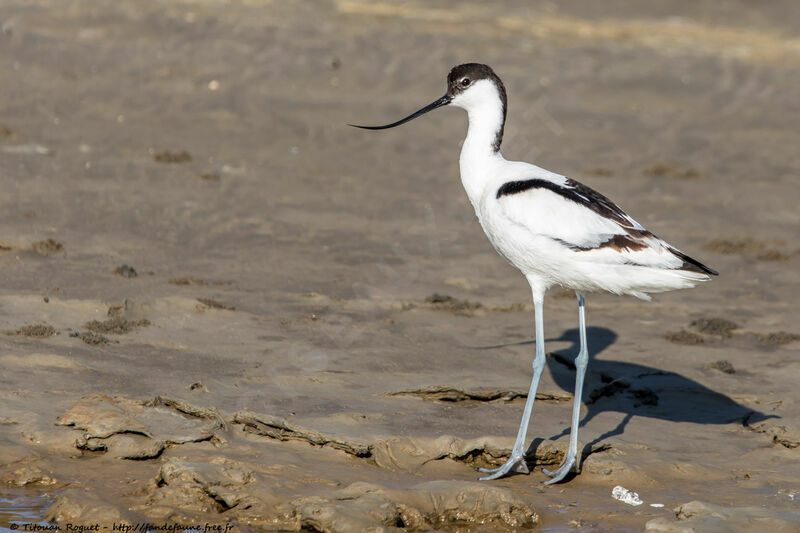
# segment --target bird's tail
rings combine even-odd
[[[683,264],[678,270],[701,273],[714,276],[718,276],[718,272],[690,257],[676,248],[670,246],[669,248],[671,253],[672,253],[683,261]]]

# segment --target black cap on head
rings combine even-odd
[[[506,104],[506,90],[501,80],[488,65],[476,63],[468,63],[455,66],[448,75],[448,93],[455,96],[467,89],[476,81],[487,79],[492,81],[497,87],[505,108]]]
[[[456,66],[452,69],[448,75],[448,89],[447,94],[454,98],[469,88],[477,81],[485,79],[492,81],[497,88],[502,104],[503,120],[493,144],[493,150],[498,151],[502,140],[507,112],[507,97],[506,90],[502,81],[488,65],[476,63],[467,63]]]

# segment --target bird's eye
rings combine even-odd
[[[463,77],[460,81],[462,87],[466,87],[470,85],[471,84],[471,80],[470,79],[465,77],[464,79]]]

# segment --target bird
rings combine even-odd
[[[397,127],[440,107],[453,106],[467,110],[468,130],[461,150],[459,164],[461,181],[479,222],[495,250],[522,273],[530,286],[534,306],[535,354],[532,365],[533,373],[522,418],[510,456],[502,466],[494,469],[478,469],[487,475],[479,480],[493,480],[513,474],[530,474],[525,458],[525,443],[539,381],[545,364],[543,306],[546,290],[557,286],[574,291],[577,298],[580,347],[575,362],[576,373],[569,445],[562,464],[556,471],[543,470],[550,478],[545,485],[561,482],[576,466],[580,411],[584,378],[588,363],[585,307],[586,293],[602,291],[650,300],[649,294],[693,287],[718,273],[654,235],[605,196],[580,182],[529,163],[505,159],[500,150],[507,116],[507,95],[505,85],[490,66],[478,63],[466,63],[453,67],[447,77],[447,92],[439,99],[398,121],[380,126],[348,125],[369,130],[381,130]]]

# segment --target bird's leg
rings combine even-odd
[[[585,294],[581,292],[576,292],[579,305],[580,349],[579,353],[575,360],[576,374],[576,379],[569,446],[564,462],[556,472],[543,469],[544,473],[552,477],[545,485],[556,483],[564,479],[576,462],[581,401],[585,373],[588,365],[588,355],[585,320]]]
[[[527,431],[539,382],[545,363],[544,337],[543,326],[543,293],[534,290],[535,325],[536,335],[536,354],[533,364],[533,375],[521,422],[511,456],[504,465],[496,469],[478,469],[482,472],[492,474],[479,480],[490,480],[502,477],[510,472],[521,473],[530,473],[525,460],[525,454],[526,448],[525,444]]]

